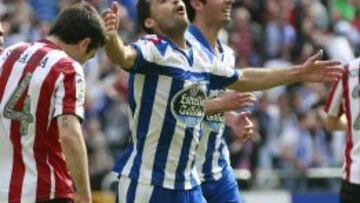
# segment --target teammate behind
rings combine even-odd
[[[103,22],[94,8],[87,3],[83,2],[72,6],[64,10],[58,17],[46,39],[32,43],[19,43],[4,50],[0,57],[0,184],[0,202],[21,203],[40,202],[73,203],[74,193],[72,181],[73,180],[81,203],[91,203],[91,197],[88,170],[88,160],[80,124],[84,114],[85,80],[81,64],[83,64],[95,54],[96,50],[105,44],[105,36]]]
[[[360,156],[359,152],[360,146],[360,100],[360,58],[353,60],[345,67],[345,71],[341,80],[340,80],[334,84],[330,92],[324,109],[327,114],[325,123],[328,130],[333,131],[339,130],[347,132],[346,138],[345,155],[343,166],[343,174],[340,195],[341,203],[355,203],[359,202],[360,196]]]

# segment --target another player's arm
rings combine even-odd
[[[242,108],[252,107],[253,106],[255,101],[256,101],[255,95],[252,93],[242,93],[233,91],[229,91],[224,94],[218,97],[210,99],[205,102],[205,113],[208,115],[219,112],[223,112],[235,110]]]
[[[102,14],[103,19],[105,24],[107,34],[107,38],[105,46],[106,52],[111,61],[116,64],[129,71],[133,66],[137,57],[137,53],[135,49],[130,46],[126,46],[123,41],[117,33],[119,21],[119,6],[117,2],[113,2],[112,7],[105,10]]]
[[[327,130],[332,131],[346,131],[347,129],[347,121],[345,113],[340,116],[333,116],[328,114],[325,119],[325,126]]]
[[[80,203],[86,203],[91,202],[91,193],[88,169],[88,161],[86,148],[83,136],[79,119],[74,115],[67,114],[57,117],[60,141],[63,152],[65,156],[66,165],[70,171],[71,176],[75,184],[76,189],[80,199]]]
[[[263,90],[278,86],[290,84],[302,81],[305,82],[329,82],[337,80],[342,74],[343,69],[340,66],[340,62],[332,60],[330,61],[317,61],[322,55],[321,51],[315,55],[308,59],[304,64],[292,67],[286,68],[246,68],[241,70],[241,75],[236,82],[229,86],[230,89],[241,91],[248,91]]]

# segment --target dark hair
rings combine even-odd
[[[138,0],[137,7],[137,18],[138,26],[142,28],[145,32],[149,34],[153,34],[155,32],[151,29],[146,27],[145,24],[145,20],[150,17],[151,17],[150,4],[149,0]]]
[[[75,44],[87,37],[91,39],[88,49],[88,51],[91,49],[95,49],[104,46],[105,42],[105,31],[103,23],[101,18],[95,9],[88,3],[84,2],[80,2],[68,8],[61,12],[56,21],[50,30],[49,34],[57,37],[65,43],[70,44]]]
[[[183,1],[185,5],[189,21],[192,22],[193,22],[193,21],[195,18],[196,13],[194,9],[191,5],[191,0],[183,0]],[[203,3],[206,4],[207,0],[199,0]]]

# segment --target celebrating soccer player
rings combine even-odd
[[[129,46],[124,45],[117,33],[119,10],[117,3],[113,3],[112,7],[104,11],[103,15],[108,35],[106,46],[107,53],[112,61],[130,72],[129,89],[130,123],[132,143],[125,154],[119,161],[115,169],[120,175],[118,194],[118,202],[205,202],[201,191],[198,173],[194,164],[196,152],[201,136],[201,123],[205,114],[205,104],[207,89],[219,89],[227,87],[240,91],[246,91],[259,90],[300,81],[310,81],[314,82],[335,80],[341,75],[342,69],[338,67],[338,61],[318,61],[321,53],[316,54],[303,65],[276,70],[252,71],[240,71],[233,68],[233,61],[227,54],[223,62],[215,57],[213,61],[209,60],[195,40],[185,41],[185,32],[188,26],[187,16],[184,4],[181,0],[139,0],[137,5],[139,25],[148,33],[155,33],[145,36]]]

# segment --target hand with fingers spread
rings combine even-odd
[[[243,142],[245,142],[254,134],[254,130],[255,126],[254,125],[250,119],[251,113],[249,112],[244,112],[238,113],[232,112],[228,112],[226,115],[226,123],[232,130],[234,135],[238,138]]]
[[[105,27],[109,38],[111,35],[115,36],[117,35],[117,31],[119,27],[119,20],[120,22],[119,15],[119,4],[115,1],[114,1],[111,6],[111,8],[109,8],[105,9],[102,13],[102,17],[104,21]]]
[[[319,51],[319,52],[311,57],[303,64],[299,67],[300,69],[300,73],[301,81],[314,82],[332,82],[337,80],[341,77],[343,73],[343,69],[340,62],[335,60],[320,60],[323,54],[322,50]]]

